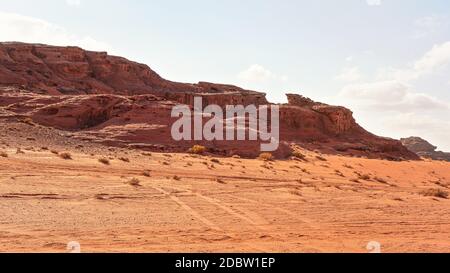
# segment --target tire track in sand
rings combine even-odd
[[[162,189],[161,188],[152,186],[152,188],[158,191],[168,197],[173,201],[183,208],[186,211],[210,228],[217,231],[223,231],[223,229],[222,229],[215,224],[213,223],[209,220],[201,215],[195,210],[188,205],[177,197]]]
[[[173,201],[179,205],[186,211],[192,215],[210,228],[216,231],[223,232],[223,234],[233,239],[241,240],[243,239],[238,238],[234,235],[224,230],[206,218],[201,215],[194,209],[181,200],[177,197],[168,192],[161,188],[153,186],[150,187],[158,191],[168,197]],[[258,252],[264,253],[266,251],[265,250],[254,246],[254,245],[246,243],[242,243],[251,249],[253,249],[257,251]],[[180,188],[170,187],[172,188],[180,190]]]

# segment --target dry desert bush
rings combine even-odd
[[[2,157],[7,158],[8,156],[8,154],[6,152],[2,151],[0,153],[0,157]]]
[[[335,174],[341,177],[345,177],[345,175],[339,170],[335,170]]]
[[[121,161],[129,163],[130,161],[130,159],[126,157],[120,157],[119,160],[121,160]]]
[[[424,196],[428,196],[440,198],[447,199],[449,195],[450,194],[446,191],[439,189],[429,189],[421,192],[422,195]]]
[[[67,152],[62,152],[64,153],[60,153],[59,156],[61,158],[66,160],[70,160],[72,159],[72,155],[71,154]]]
[[[27,117],[28,118],[22,118],[17,121],[24,123],[25,124],[27,124],[33,126],[35,126],[36,125],[31,118]]]
[[[274,159],[273,155],[270,153],[262,153],[259,155],[259,159],[261,160],[268,161],[273,161]]]
[[[226,183],[223,179],[219,178],[217,178],[216,181],[217,183],[222,184],[226,184]]]
[[[377,176],[373,178],[374,180],[380,183],[387,184],[387,181],[384,179],[380,177],[377,177]]]
[[[298,159],[306,161],[306,156],[300,152],[298,151],[294,151],[292,154],[293,157]]]
[[[199,145],[195,145],[191,148],[190,148],[188,152],[192,154],[200,154],[200,155],[205,153],[206,151],[206,147]]]
[[[109,159],[105,158],[99,158],[98,161],[103,164],[106,165],[110,165],[110,163]]]
[[[302,168],[301,171],[306,174],[311,174],[306,168]]]
[[[210,160],[212,161],[211,162],[218,164],[220,164],[220,163],[219,159],[214,158]]]
[[[358,172],[356,172],[354,173],[358,176],[358,180],[362,180],[369,181],[371,180],[371,176],[368,174],[362,174]]]
[[[140,181],[140,180],[136,178],[132,178],[129,182],[128,180],[128,184],[135,187],[139,187],[141,186]]]
[[[290,190],[289,193],[293,195],[299,196],[303,196],[301,192],[299,190],[295,189],[294,190]]]

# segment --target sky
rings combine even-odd
[[[194,83],[201,81],[234,84],[242,87],[267,93],[268,99],[273,102],[286,102],[285,93],[297,93],[325,103],[346,106],[352,110],[358,123],[368,130],[378,135],[395,138],[421,136],[443,150],[450,151],[450,2],[446,0],[277,0],[225,0],[221,1],[199,0],[182,1],[166,0],[88,0],[68,0],[12,1],[0,0],[0,41],[36,42],[55,45],[77,45],[86,49],[104,51],[146,64],[166,79]]]

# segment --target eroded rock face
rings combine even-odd
[[[146,65],[135,63],[120,57],[110,56],[103,52],[85,51],[76,47],[61,47],[16,43],[0,43],[0,118],[10,120],[28,118],[41,125],[69,131],[76,137],[110,145],[171,152],[184,152],[195,144],[203,145],[216,154],[227,155],[237,154],[247,157],[259,156],[261,141],[174,141],[171,136],[171,126],[176,119],[171,118],[171,109],[179,103],[193,106],[194,96],[202,96],[204,105],[215,104],[222,106],[242,104],[269,105],[264,93],[242,89],[236,86],[203,82],[192,84],[172,82],[164,79]],[[320,150],[324,152],[398,160],[403,159],[418,159],[417,155],[407,150],[399,141],[376,136],[367,132],[356,123],[350,110],[343,107],[326,105],[295,94],[288,94],[288,104],[280,105],[280,148],[274,154],[281,159],[290,155],[290,145],[297,144],[307,148]]]
[[[422,157],[438,160],[450,161],[450,153],[448,153],[440,151],[436,151],[437,147],[431,144],[427,141],[419,137],[411,137],[407,138],[402,138],[401,141],[403,145],[407,147],[407,149],[413,152]]]

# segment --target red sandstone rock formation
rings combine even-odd
[[[194,144],[203,144],[216,153],[226,155],[239,154],[244,156],[253,157],[259,154],[259,141],[220,141],[208,142],[204,141],[176,142],[172,140],[170,132],[171,126],[174,121],[170,116],[171,108],[178,103],[192,105],[194,96],[202,96],[205,104],[217,104],[221,106],[240,104],[246,105],[251,104],[261,105],[268,104],[264,93],[246,90],[235,86],[202,82],[195,84],[178,83],[165,80],[145,65],[132,62],[120,57],[110,56],[103,52],[89,52],[76,47],[58,47],[43,45],[15,43],[0,43],[0,119],[29,118],[39,124],[73,132],[73,136],[112,145],[164,151],[185,151]],[[274,155],[285,158],[289,153],[289,145],[297,144],[307,148],[320,150],[325,152],[346,154],[376,158],[401,159],[418,159],[416,155],[405,148],[399,141],[372,135],[359,126],[353,118],[351,111],[345,108],[318,103],[298,95],[288,94],[288,104],[280,105],[280,125],[281,147]]]
[[[450,153],[443,152],[441,151],[437,151],[437,147],[431,144],[427,141],[419,137],[411,137],[407,138],[402,138],[401,141],[403,144],[405,146],[411,151],[422,157],[428,158],[436,160],[450,161]]]

